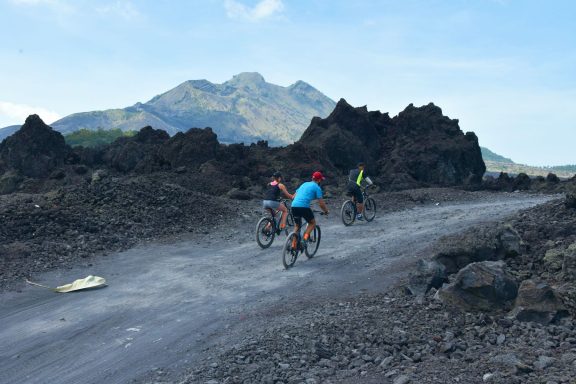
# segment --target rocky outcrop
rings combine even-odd
[[[71,153],[71,149],[65,142],[64,138],[60,133],[53,130],[42,121],[38,115],[30,115],[26,120],[24,125],[15,133],[0,143],[0,174],[10,170],[15,170],[18,174],[29,177],[40,178],[48,177],[53,170],[63,165],[70,160]]]
[[[386,114],[375,111],[369,112],[366,107],[354,108],[341,98],[332,113],[326,119],[314,118],[300,140],[303,145],[322,149],[327,159],[335,168],[344,173],[355,166],[358,161],[367,161],[370,174],[379,176],[382,185],[390,189],[399,189],[422,186],[478,185],[481,181],[485,168],[477,138],[472,132],[463,133],[458,126],[458,120],[453,120],[443,115],[441,109],[432,103],[419,108],[410,105],[402,112],[392,119]]]
[[[518,255],[525,250],[526,245],[516,230],[510,225],[503,225],[495,227],[476,229],[473,234],[467,233],[446,239],[439,245],[433,259],[441,264],[445,267],[447,273],[455,273],[466,266],[471,263],[485,261],[495,261]]]
[[[103,161],[108,167],[121,172],[127,172],[148,173],[162,169],[167,165],[159,151],[159,146],[170,139],[169,135],[163,130],[156,130],[149,126],[142,128],[134,137],[122,137],[113,142],[109,147],[105,148],[101,157]]]

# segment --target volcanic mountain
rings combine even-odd
[[[287,145],[297,140],[314,116],[327,117],[335,106],[335,102],[305,82],[299,81],[287,87],[280,86],[269,83],[258,73],[241,73],[221,84],[215,84],[205,80],[195,80],[187,81],[145,103],[138,103],[128,108],[76,113],[65,117],[53,123],[52,127],[64,134],[84,128],[89,130],[119,128],[125,131],[132,130],[137,131],[146,126],[164,130],[171,135],[192,128],[211,127],[222,143],[253,142],[266,139],[271,145]]]

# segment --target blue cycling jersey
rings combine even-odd
[[[318,199],[322,199],[322,191],[319,185],[316,182],[310,181],[302,184],[296,191],[295,196],[293,200],[291,205],[292,207],[309,208],[312,200]]]

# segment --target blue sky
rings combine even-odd
[[[206,79],[216,83],[224,82],[239,72],[259,71],[267,81],[286,86],[303,79],[335,100],[344,98],[351,104],[396,115],[410,103],[418,106],[433,102],[449,117],[459,119],[462,130],[476,132],[481,144],[518,162],[536,165],[575,164],[574,142],[576,134],[576,1],[490,0],[149,0],[0,0],[0,127],[22,123],[28,114],[37,113],[48,123],[71,113],[123,107],[147,101],[187,80]]]

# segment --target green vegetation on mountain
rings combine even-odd
[[[509,163],[513,164],[514,162],[510,159],[503,156],[499,155],[484,147],[480,147],[482,155],[484,161],[488,161],[502,163]]]
[[[313,117],[327,117],[335,107],[335,102],[305,82],[299,81],[287,87],[267,83],[259,73],[242,73],[221,84],[214,84],[206,80],[198,80],[186,81],[175,88],[153,98],[145,103],[139,103],[123,109],[115,109],[72,114],[52,124],[53,128],[65,134],[81,129],[95,130],[116,128],[126,131],[136,131],[147,125],[167,131],[170,135],[193,128],[211,127],[218,136],[219,141],[224,143],[251,142],[267,139],[271,145],[287,145],[299,139]]]
[[[106,130],[100,129],[96,130],[82,129],[75,131],[64,136],[67,144],[73,147],[77,146],[90,147],[96,147],[109,144],[117,139],[117,138],[125,136],[132,136],[136,134],[136,131],[123,131],[117,128],[116,129]]]
[[[576,173],[576,165],[569,165],[549,167],[538,167],[515,163],[510,159],[497,154],[486,148],[481,147],[482,156],[486,166],[486,173],[497,173],[504,172],[513,175],[524,173],[530,176],[546,176],[550,173],[553,173],[560,177],[565,178],[573,177]]]

